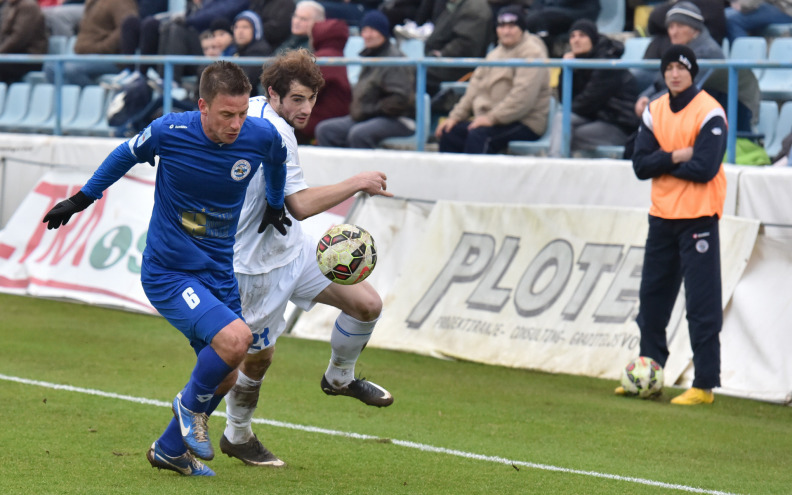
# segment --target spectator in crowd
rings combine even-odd
[[[551,56],[563,54],[563,49],[559,50],[554,49],[560,37],[566,35],[574,22],[579,19],[587,19],[596,22],[600,9],[600,0],[533,0],[527,13],[527,26],[529,31],[541,37],[545,43]],[[624,0],[610,0],[614,1],[626,1]]]
[[[666,21],[669,38],[673,44],[687,45],[696,55],[697,59],[724,59],[725,56],[720,46],[710,35],[703,23],[703,17],[700,10],[689,1],[679,1],[666,13]],[[737,123],[732,123],[738,131],[751,132],[753,119],[758,118],[758,110],[761,98],[758,81],[750,69],[738,70],[738,94]],[[716,69],[699,73],[694,82],[701,87],[728,109],[728,69]],[[635,105],[635,114],[641,116],[648,102],[665,90],[663,75],[658,73],[653,84],[642,93]]]
[[[261,20],[258,14],[250,10],[245,10],[236,16],[233,27],[234,31],[234,35],[235,57],[266,57],[272,53],[272,48],[263,37],[263,33]],[[258,82],[263,68],[259,65],[243,65],[243,69],[250,79],[253,88],[251,96],[257,96],[259,93],[259,86]]]
[[[503,151],[511,140],[536,141],[546,130],[551,94],[549,69],[541,67],[493,67],[485,66],[475,70],[463,97],[454,107],[448,117],[437,128],[435,134],[439,141],[439,151],[444,152],[490,154]],[[540,38],[526,31],[525,14],[520,6],[502,7],[497,16],[497,29],[498,46],[487,55],[486,60],[526,59],[547,58],[546,47]]]
[[[222,53],[219,42],[211,30],[205,30],[200,34],[199,38],[204,56],[209,57],[219,57]]]
[[[279,47],[291,34],[290,27],[291,19],[295,9],[295,4],[294,0],[251,0],[249,9],[257,13],[261,19],[265,39],[271,47]]]
[[[46,54],[48,50],[48,42],[46,34],[44,17],[39,6],[35,0],[5,0],[6,4],[0,25],[0,54]],[[22,63],[18,64],[0,64],[0,82],[11,83],[21,80],[24,75],[33,70],[40,70],[42,64],[31,64]]]
[[[430,57],[464,57],[483,58],[486,54],[491,38],[492,12],[486,0],[448,0],[446,5],[437,18],[433,19],[434,29],[425,42],[425,56]],[[471,68],[459,67],[428,67],[427,72],[427,92],[433,96],[439,92],[441,82],[456,81],[471,72]]]
[[[188,0],[187,8],[184,13],[173,15],[163,21],[159,27],[159,36],[157,53],[164,55],[201,55],[202,51],[200,46],[199,33],[210,28],[215,19],[222,18],[227,20],[233,19],[249,5],[249,0]],[[184,75],[197,75],[197,66],[174,65],[174,80],[179,83]]]
[[[593,150],[599,145],[625,145],[630,135],[635,132],[640,122],[639,118],[634,114],[634,104],[639,92],[632,74],[626,69],[615,70],[601,69],[575,69],[572,74],[571,150]],[[575,22],[570,29],[569,41],[571,50],[564,55],[564,59],[619,59],[625,50],[623,44],[599,33],[595,23],[585,18]],[[561,157],[562,125],[561,111],[553,121],[549,156]],[[564,90],[560,84],[559,95]]]
[[[210,24],[210,29],[218,45],[221,55],[225,56],[229,56],[233,55],[235,49],[233,45],[234,41],[233,32],[233,28],[228,20],[222,17],[216,19]]]
[[[399,66],[363,66],[358,81],[352,90],[352,102],[349,109],[349,115],[325,120],[319,123],[315,130],[318,145],[323,146],[357,148],[375,148],[383,139],[411,135],[415,129],[415,122],[412,118],[414,111],[414,72],[411,67]],[[361,21],[361,35],[364,41],[364,49],[361,53],[361,57],[404,57],[403,53],[389,42],[390,28],[386,15],[376,9],[366,14]]]
[[[63,2],[59,1],[51,6],[47,6],[41,5],[48,33],[52,36],[62,36],[71,37],[77,34],[80,22],[82,18],[84,9],[84,1],[69,1]]]
[[[133,0],[87,0],[74,48],[75,54],[120,54],[121,23],[130,15],[137,15],[137,2]],[[84,86],[93,84],[98,76],[105,74],[111,74],[119,72],[115,63],[101,61],[97,62],[70,61],[63,64],[64,78],[64,83]],[[55,63],[49,62],[44,64],[44,69],[49,81],[54,82]]]
[[[167,2],[139,1],[139,8],[145,9],[124,19],[121,26],[120,43],[120,53],[126,55],[132,55],[138,52],[142,54],[156,54],[158,49],[159,29],[159,20],[154,15],[164,13],[168,8]],[[111,86],[124,86],[139,78],[148,71],[151,66],[147,64],[141,64],[137,71],[134,64],[127,64],[116,77],[111,80]],[[163,9],[155,12],[156,8]]]
[[[337,19],[341,19],[351,26],[359,26],[361,20],[364,14],[369,11],[378,9],[381,3],[381,0],[323,0],[319,3],[323,5],[327,18]]]
[[[309,35],[314,24],[325,20],[325,11],[323,6],[319,3],[313,0],[301,0],[296,5],[291,21],[291,35],[275,51],[280,52],[301,48],[305,48],[310,50],[310,44]]]
[[[668,35],[666,19],[668,11],[677,6],[678,0],[673,0],[655,6],[649,16],[648,23],[648,33],[653,38],[646,51],[645,59],[660,59],[662,55],[672,43]],[[721,45],[727,33],[724,0],[684,0],[688,3],[691,3],[696,6],[702,18],[702,23],[717,44]]]
[[[726,193],[726,178],[722,162],[726,146],[727,125],[723,109],[717,101],[693,84],[698,69],[696,54],[687,45],[672,45],[661,58],[661,67],[669,92],[648,104],[636,140],[633,161],[634,174],[641,180],[652,179],[648,230],[639,292],[640,308],[636,321],[640,331],[639,355],[650,357],[665,367],[669,354],[666,329],[683,280],[688,326],[695,370],[692,388],[671,400],[672,404],[683,405],[711,404],[714,400],[712,389],[720,385],[720,333],[723,321],[719,231]],[[617,387],[615,394],[626,395],[624,387]]]
[[[757,0],[733,0],[730,7],[725,10],[727,34],[729,41],[733,42],[737,37],[759,35],[771,24],[782,23],[792,23],[792,2],[785,0],[771,0],[767,1]]]
[[[318,95],[309,120],[302,129],[295,128],[295,134],[299,144],[309,144],[315,139],[315,129],[318,123],[331,118],[344,116],[348,113],[352,99],[351,88],[347,75],[347,70],[345,66],[331,66],[325,65],[319,67],[325,83]],[[314,24],[311,33],[311,46],[316,57],[343,57],[343,51],[349,35],[349,28],[343,20],[337,19],[329,19]]]

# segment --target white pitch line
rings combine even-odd
[[[515,460],[494,456],[489,456],[402,440],[385,438],[351,432],[347,432],[265,419],[253,418],[253,423],[314,433],[351,438],[362,440],[386,440],[391,444],[427,452],[450,455],[464,458],[542,470],[566,473],[622,481],[687,492],[711,495],[737,495],[733,493],[662,482],[647,479],[609,474],[592,471],[580,470],[524,461]],[[4,380],[29,385],[38,386],[55,390],[60,390],[122,400],[136,403],[171,408],[171,403],[167,402],[78,387],[22,378],[0,374],[0,380]],[[226,417],[225,413],[215,411],[212,415]]]

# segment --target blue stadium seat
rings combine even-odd
[[[770,144],[774,140],[779,114],[779,110],[777,102],[764,100],[760,102],[759,116],[755,131],[756,135],[760,137],[765,145]]]
[[[417,150],[417,131],[413,135],[401,137],[395,137],[387,138],[379,143],[379,147],[391,149],[410,150]],[[431,99],[429,95],[425,93],[424,98],[425,111],[424,120],[424,131],[423,142],[426,143],[431,132]]]
[[[773,141],[768,144],[766,140],[765,149],[771,159],[780,151],[783,139],[792,133],[792,101],[786,101],[781,107],[772,140]]]
[[[358,36],[349,36],[343,52],[345,58],[360,58],[359,53],[364,49],[364,43],[362,37]],[[355,64],[349,64],[347,67],[347,74],[350,85],[354,86],[358,79],[362,66]]]
[[[12,129],[21,122],[23,118],[27,115],[28,111],[32,87],[29,83],[23,82],[17,82],[11,84],[7,92],[6,102],[4,110],[0,118],[0,130],[7,131]]]
[[[77,112],[78,105],[81,89],[80,85],[64,85],[61,89],[61,129],[73,120]],[[47,120],[28,130],[33,132],[44,133],[50,133],[54,132],[55,122],[56,116],[54,106],[52,113]]]
[[[762,99],[785,100],[792,99],[792,85],[789,84],[792,79],[792,68],[785,68],[783,69],[766,69],[759,82]],[[792,62],[792,38],[776,38],[769,47],[768,60],[772,61],[787,62]]]
[[[90,85],[82,88],[75,117],[72,121],[62,127],[64,134],[83,135],[90,135],[92,129],[100,122],[103,117],[106,118],[105,111],[105,106],[106,90],[100,86],[96,85]]]
[[[653,38],[650,37],[636,37],[632,38],[628,38],[624,43],[625,50],[621,58],[623,60],[642,60],[648,46]]]
[[[186,9],[187,0],[168,0],[168,13],[185,13]]]
[[[424,41],[417,39],[404,39],[399,42],[399,47],[401,51],[405,54],[407,58],[412,59],[418,59],[424,57],[424,49],[425,45]]]
[[[599,33],[606,34],[620,33],[624,31],[626,12],[626,0],[600,0],[600,12],[596,22]]]
[[[728,58],[732,60],[747,60],[762,61],[767,60],[767,43],[764,37],[753,36],[737,37],[731,44]],[[763,73],[763,69],[752,69],[757,79],[761,79]]]
[[[68,40],[68,36],[58,35],[53,35],[48,37],[48,54],[62,54],[66,53]]]
[[[12,129],[20,132],[31,131],[41,125],[51,117],[53,109],[55,91],[54,84],[44,83],[42,84],[36,84],[31,91],[30,105],[26,116]]]
[[[507,154],[518,155],[546,155],[549,149],[550,143],[550,137],[552,130],[553,121],[560,107],[555,98],[551,98],[546,132],[536,141],[511,141],[508,146]]]
[[[4,82],[0,82],[0,115],[2,115],[4,109],[6,97],[7,89],[7,84]]]

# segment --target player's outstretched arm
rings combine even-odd
[[[77,213],[85,209],[92,204],[94,200],[85,195],[81,190],[71,197],[56,204],[43,218],[43,223],[46,223],[48,229],[56,229],[63,225],[67,224],[73,214]]]
[[[371,196],[378,195],[393,197],[392,193],[387,190],[387,178],[384,173],[377,171],[365,171],[336,184],[324,186],[312,187],[293,193],[286,198],[286,204],[292,216],[299,220],[303,220],[334,207],[359,192],[364,192]]]

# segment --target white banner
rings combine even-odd
[[[639,306],[637,297],[647,228],[646,210],[584,207],[533,207],[480,205],[438,202],[430,215],[422,239],[414,244],[385,300],[386,310],[370,343],[375,346],[431,354],[440,354],[485,363],[618,379],[622,365],[638,354],[639,334],[634,320]],[[748,261],[758,230],[758,222],[727,217],[721,223],[724,305],[728,301]],[[673,383],[689,365],[691,355],[681,295],[668,332],[672,356],[666,367],[668,383]]]
[[[136,165],[133,171],[108,190],[101,199],[84,211],[73,216],[68,224],[56,230],[48,230],[42,220],[47,211],[60,201],[76,193],[90,177],[90,172],[48,172],[27,196],[0,234],[0,291],[47,297],[71,298],[92,304],[106,305],[149,313],[156,313],[144,295],[139,279],[140,268],[149,220],[154,200],[154,170],[147,165]]]

